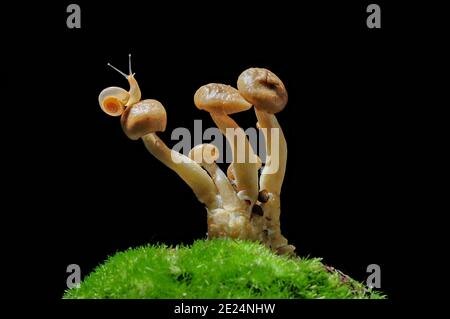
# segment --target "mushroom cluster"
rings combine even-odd
[[[232,151],[232,161],[225,174],[215,162],[220,154],[216,146],[209,144],[196,145],[187,156],[168,148],[156,133],[166,130],[167,116],[164,106],[156,100],[150,99],[141,100],[141,93],[130,64],[128,75],[114,68],[129,80],[130,91],[115,87],[108,87],[99,94],[99,103],[103,111],[112,116],[121,116],[122,131],[132,140],[142,139],[149,152],[181,177],[193,191],[199,201],[205,205],[207,210],[208,238],[219,238],[224,237],[257,241],[266,245],[279,254],[293,255],[295,249],[280,232],[280,194],[286,168],[287,147],[285,138],[277,120],[275,114],[284,109],[288,99],[287,92],[281,80],[269,70],[261,68],[251,68],[244,71],[238,78],[237,89],[228,85],[212,83],[200,87],[194,95],[194,103],[198,109],[209,112],[213,120],[230,144]],[[249,110],[253,106],[258,120],[257,127],[262,130],[265,138],[266,152],[265,164],[259,175],[262,164],[252,148],[244,131],[229,115]]]

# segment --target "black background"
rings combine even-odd
[[[413,27],[405,23],[406,8],[378,1],[382,8],[382,30],[368,29],[365,23],[367,2],[314,3],[258,2],[186,3],[142,4],[138,1],[93,3],[81,0],[82,28],[69,30],[66,26],[66,3],[23,5],[8,23],[5,42],[14,62],[6,62],[11,95],[5,115],[8,119],[2,129],[6,131],[4,143],[12,149],[6,156],[5,177],[8,186],[5,230],[3,243],[10,297],[60,298],[65,290],[67,264],[80,264],[84,276],[109,255],[129,247],[158,242],[172,244],[189,243],[206,235],[206,212],[187,186],[172,172],[149,154],[140,141],[130,141],[122,132],[118,118],[107,117],[98,106],[97,95],[103,88],[114,85],[128,88],[127,81],[106,66],[107,61],[126,71],[128,52],[133,54],[133,68],[144,98],[155,98],[162,102],[168,113],[168,127],[162,138],[170,147],[170,132],[177,127],[193,128],[194,119],[202,119],[204,129],[213,126],[208,114],[194,108],[193,95],[198,87],[211,81],[235,85],[238,75],[249,66],[267,67],[282,79],[289,91],[289,104],[278,117],[285,133],[289,148],[288,167],[282,195],[282,230],[301,256],[323,257],[325,262],[363,282],[367,276],[366,267],[374,262],[382,267],[382,290],[391,298],[423,297],[419,289],[430,289],[426,297],[439,297],[440,278],[424,279],[422,274],[431,261],[439,260],[442,254],[428,238],[441,240],[443,225],[430,215],[439,211],[431,208],[434,202],[424,194],[434,184],[424,180],[431,172],[423,167],[429,145],[423,134],[429,122],[421,103],[423,96],[417,78],[421,68],[420,22]],[[255,125],[256,120],[252,111],[234,117],[245,128]]]

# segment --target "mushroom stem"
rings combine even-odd
[[[143,136],[142,139],[148,151],[163,163],[178,174],[189,186],[192,189],[199,201],[205,204],[209,210],[215,209],[219,207],[217,199],[217,195],[216,188],[210,176],[197,163],[186,156],[168,148],[162,140],[154,133],[150,133]]]
[[[258,195],[258,162],[253,150],[242,128],[232,119],[224,113],[220,114],[211,112],[212,119],[225,137],[226,137],[232,147],[233,159],[233,170],[236,180],[237,189],[241,198],[250,201],[250,208],[255,203]],[[243,152],[241,147],[240,149],[238,143],[244,143],[243,148],[245,156],[243,162],[239,152]],[[234,132],[233,136],[227,133],[227,129],[232,129]]]
[[[205,163],[201,163],[201,166],[209,173],[215,184],[221,197],[223,204],[223,208],[227,210],[235,210],[243,207],[243,203],[236,194],[235,190],[229,180],[225,174],[218,166],[215,162],[210,164]]]
[[[259,110],[255,108],[259,128],[263,129],[263,133],[265,137],[266,153],[266,162],[261,174],[260,181],[260,190],[264,190],[275,194],[280,195],[281,189],[285,174],[287,158],[287,144],[282,130],[274,114],[270,114],[264,111]],[[278,129],[278,139],[272,137],[272,129]],[[271,152],[276,152],[279,154],[274,154]]]
[[[265,137],[266,153],[266,164],[262,171],[260,179],[260,192],[266,191],[269,195],[268,201],[262,205],[265,215],[267,221],[266,226],[268,230],[269,246],[280,254],[292,254],[295,249],[293,245],[288,245],[287,239],[281,234],[280,225],[280,193],[286,169],[287,153],[287,144],[284,135],[275,115],[259,110],[255,108],[256,115],[258,119],[258,127],[262,129]],[[278,139],[272,135],[272,129],[278,129]],[[274,156],[278,156],[276,160]],[[276,152],[279,154],[272,154]]]

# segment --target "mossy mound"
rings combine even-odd
[[[120,252],[111,257],[103,264],[99,266],[81,283],[79,288],[73,288],[65,292],[64,298],[238,298],[384,298],[380,293],[369,290],[363,285],[329,267],[324,266],[319,258],[289,258],[276,255],[259,243],[233,240],[198,240],[191,246],[170,247],[163,245],[150,245]]]

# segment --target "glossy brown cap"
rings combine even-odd
[[[241,95],[238,90],[229,85],[214,83],[210,83],[199,88],[194,95],[194,102],[198,109],[214,113],[220,113],[231,114],[241,112],[250,109],[252,105],[245,100]]]
[[[240,93],[244,98],[258,109],[273,114],[282,111],[287,103],[288,99],[288,95],[283,83],[275,74],[268,70],[263,68],[250,68],[241,73],[238,79],[237,86]]]
[[[159,101],[151,99],[147,99],[134,104],[126,108],[121,117],[122,128],[126,135],[132,140],[136,140],[150,133],[161,132],[165,130],[167,121],[167,115],[164,106]]]

